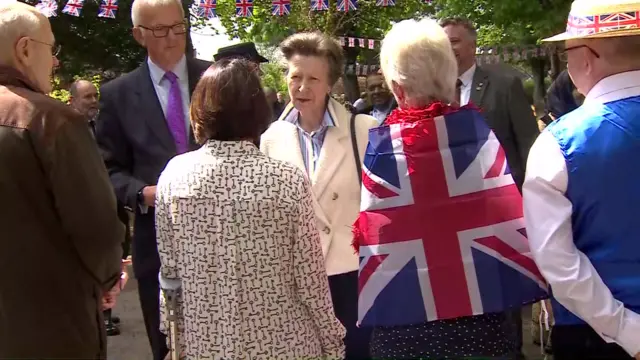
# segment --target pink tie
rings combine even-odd
[[[186,152],[188,148],[187,145],[186,126],[181,91],[177,76],[172,72],[166,72],[164,77],[171,82],[166,112],[167,122],[175,142],[177,153],[180,154]]]

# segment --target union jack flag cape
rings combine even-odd
[[[547,298],[547,286],[531,256],[526,236],[521,196],[512,178],[503,149],[479,112],[470,106],[459,109],[436,103],[423,110],[395,110],[383,126],[370,130],[368,147],[364,158],[361,212],[354,226],[354,244],[360,255],[359,282],[359,322],[364,325],[396,326],[496,312]]]

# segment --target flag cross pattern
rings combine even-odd
[[[377,6],[385,7],[390,6],[395,6],[395,0],[377,0],[376,3]]]
[[[272,15],[281,16],[290,14],[290,10],[291,2],[290,0],[272,0]]]
[[[210,19],[216,16],[216,10],[217,4],[216,0],[201,0],[198,4],[198,16],[201,16]]]
[[[428,121],[410,124],[394,124],[374,130],[365,154],[361,212],[357,228],[366,230],[365,244],[360,244],[359,320],[362,324],[395,325],[446,319],[498,311],[546,296],[546,283],[529,254],[520,195],[511,176],[504,152],[494,134],[488,128],[479,115],[473,121],[461,118],[463,110]],[[392,309],[384,306],[401,287],[405,294],[404,307]],[[512,282],[508,285],[519,289],[510,294],[501,291],[505,277],[495,273],[504,266]],[[480,142],[470,141],[469,136],[480,136]],[[435,152],[438,156],[427,156]]]
[[[314,11],[321,11],[328,10],[329,6],[328,0],[311,0],[311,10]]]
[[[98,16],[101,17],[111,18],[115,18],[115,12],[118,8],[118,1],[116,0],[103,0],[101,6],[100,4],[100,8]]]
[[[609,31],[640,27],[640,11],[629,12],[606,14],[590,16],[569,16],[567,24],[567,32],[577,35],[586,35],[593,34],[605,31]]]
[[[242,17],[249,17],[252,15],[253,5],[253,0],[236,0],[236,15]]]
[[[73,16],[80,16],[83,5],[84,0],[69,0],[63,9],[62,12]]]
[[[339,0],[336,7],[338,11],[345,12],[353,11],[357,10],[357,0]]]

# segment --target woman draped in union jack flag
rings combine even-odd
[[[380,58],[385,79],[400,106],[388,116],[384,126],[371,130],[364,160],[361,213],[354,227],[354,244],[360,255],[359,286],[359,322],[361,327],[373,326],[371,353],[375,359],[506,359],[514,349],[513,339],[505,323],[504,311],[546,296],[546,286],[529,253],[524,226],[521,197],[510,173],[502,147],[477,110],[471,106],[459,107],[455,105],[457,65],[449,40],[443,29],[434,20],[426,19],[421,21],[407,20],[394,25],[383,41]]]

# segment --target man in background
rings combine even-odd
[[[69,105],[83,115],[87,122],[92,135],[95,139],[96,125],[96,120],[98,113],[98,102],[99,96],[97,87],[90,81],[81,79],[76,81],[69,87],[70,96]],[[129,219],[128,212],[124,206],[118,202],[117,207],[118,217],[125,227],[125,237],[123,240],[123,259],[127,258],[130,244]],[[120,318],[112,315],[112,309],[108,309],[103,312],[107,336],[115,336],[120,334],[120,330],[118,326],[120,322]],[[123,272],[127,270],[123,268]]]
[[[372,116],[378,120],[379,125],[382,125],[387,117],[397,106],[395,99],[387,87],[382,74],[377,72],[368,74],[366,78],[366,93],[371,105],[359,111],[359,113],[364,113]]]
[[[527,157],[530,148],[539,133],[539,129],[520,79],[491,72],[481,67],[476,64],[477,34],[473,24],[466,19],[458,18],[449,18],[440,22],[449,37],[459,66],[459,103],[462,107],[470,102],[479,107],[483,112],[489,125],[504,148],[511,173],[519,189],[521,190],[524,178]]]
[[[511,174],[520,192],[525,176],[526,164],[529,150],[539,133],[539,129],[520,79],[501,75],[486,70],[476,64],[477,34],[473,25],[469,20],[460,18],[451,18],[442,20],[441,24],[449,38],[458,63],[459,76],[456,88],[459,106],[464,106],[471,102],[482,110],[486,120],[504,149]],[[510,321],[514,325],[516,347],[513,355],[518,359],[525,359],[522,350],[523,337],[521,308],[509,313]]]
[[[283,108],[279,102],[277,98],[277,94],[275,90],[271,88],[267,87],[264,90],[264,92],[269,104],[271,105],[272,111],[272,120],[275,121],[279,118],[283,110]]]
[[[0,210],[1,245],[0,262],[3,271],[0,277],[0,359],[102,359],[106,357],[106,340],[103,326],[99,326],[103,305],[111,306],[120,286],[122,241],[124,230],[117,217],[115,200],[105,167],[83,117],[68,106],[46,95],[51,91],[51,76],[54,67],[58,65],[57,55],[60,49],[57,45],[48,20],[33,7],[22,3],[0,6],[0,196],[2,203]]]
[[[135,218],[132,254],[134,272],[138,282],[138,292],[146,328],[154,360],[163,360],[168,351],[165,335],[160,331],[159,276],[160,261],[156,242],[154,206],[157,180],[169,160],[178,154],[197,149],[189,119],[190,97],[202,73],[209,67],[210,63],[185,56],[187,28],[181,0],[135,0],[132,7],[133,35],[137,42],[147,50],[148,58],[135,70],[103,85],[100,91],[100,111],[97,121],[97,141],[102,151],[118,201],[135,211]]]

